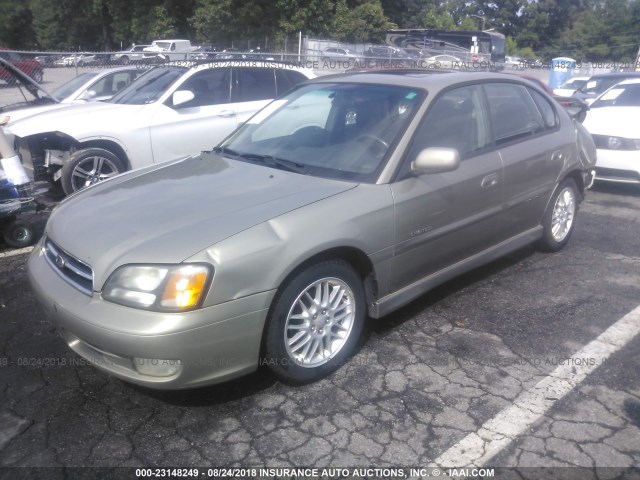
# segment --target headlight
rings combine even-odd
[[[609,137],[608,140],[608,148],[613,150],[617,150],[622,148],[623,146],[623,139],[619,137]]]
[[[609,136],[604,136],[603,138],[606,143],[600,148],[604,148],[612,150],[640,150],[640,139],[630,139],[621,137]]]
[[[118,268],[108,279],[103,289],[102,295],[105,300],[127,306],[155,311],[172,312],[191,310],[198,307],[203,300],[212,275],[211,266],[202,264],[183,264],[179,265],[128,265]]]

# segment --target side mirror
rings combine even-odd
[[[433,147],[421,150],[411,165],[411,170],[413,174],[418,175],[433,173],[441,173],[455,170],[459,167],[460,161],[460,157],[459,153],[456,149],[450,148]]]
[[[177,90],[172,96],[172,102],[173,106],[178,106],[188,102],[194,99],[196,95],[192,91],[188,90]]]
[[[82,95],[82,99],[85,100],[91,100],[93,99],[97,96],[97,92],[94,90],[88,90]]]

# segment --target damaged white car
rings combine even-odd
[[[229,62],[212,62],[202,64],[190,62],[158,67],[147,72],[107,102],[75,105],[36,115],[10,123],[5,131],[13,137],[26,168],[32,170],[34,180],[50,179],[61,182],[64,191],[68,194],[128,170],[182,157],[212,148],[236,128],[273,99],[300,83],[315,76],[311,70],[273,61]]]

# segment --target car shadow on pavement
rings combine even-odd
[[[224,404],[253,396],[275,385],[277,380],[266,367],[259,367],[257,371],[246,376],[215,385],[182,390],[156,390],[132,384],[126,384],[131,388],[141,394],[169,404],[184,407],[200,407]]]
[[[636,197],[640,197],[640,185],[636,184],[613,183],[601,182],[597,182],[592,186],[592,190],[594,191],[616,195],[632,196]]]

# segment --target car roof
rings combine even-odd
[[[508,76],[500,73],[482,72],[463,72],[451,70],[417,70],[407,69],[376,71],[350,72],[342,74],[323,76],[314,80],[315,83],[322,82],[384,84],[417,88],[423,89],[427,87],[439,90],[453,84],[470,83],[494,80],[525,83],[527,81],[518,78],[518,76]]]
[[[636,77],[640,78],[640,72],[609,72],[607,73],[601,73],[592,75],[589,79],[600,78],[631,78]]]
[[[205,60],[185,60],[169,62],[158,67],[169,66],[173,66],[184,67],[192,69],[205,69],[209,67],[213,68],[224,67],[246,67],[269,68],[275,68],[288,70],[307,71],[311,71],[311,69],[299,64],[284,61],[261,59],[209,59]]]
[[[617,84],[618,85],[619,85],[640,84],[640,76],[637,78],[633,78],[625,80]]]

